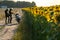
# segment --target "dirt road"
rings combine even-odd
[[[13,17],[12,24],[9,24],[5,25],[5,20],[3,19],[4,20],[0,20],[0,27],[4,26],[5,27],[1,30],[0,31],[0,40],[11,40],[14,35],[16,30],[18,26],[18,24],[15,19],[14,14]],[[19,10],[20,16],[22,16],[22,12],[23,11]]]

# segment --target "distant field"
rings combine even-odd
[[[0,19],[3,19],[5,14],[4,13],[4,9],[0,8]]]

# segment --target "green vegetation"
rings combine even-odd
[[[48,22],[46,18],[43,16],[38,15],[34,16],[33,13],[23,10],[24,14],[23,20],[22,21],[18,27],[15,35],[13,38],[13,40],[60,40],[60,29],[59,25],[58,25],[53,22]]]
[[[4,27],[5,26],[0,26],[0,30],[2,30]]]

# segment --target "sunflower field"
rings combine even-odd
[[[22,8],[22,9],[24,16],[23,15],[23,20],[20,24],[17,30],[17,34],[14,39],[15,40],[21,40],[19,39],[24,40],[60,40],[60,6],[51,6],[49,7],[34,7]],[[16,36],[17,36],[17,37],[16,38]]]

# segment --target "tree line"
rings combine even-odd
[[[35,2],[29,3],[31,2],[19,1],[16,2],[12,1],[0,1],[0,7],[3,6],[7,6],[9,8],[19,8],[30,7],[36,6]]]

